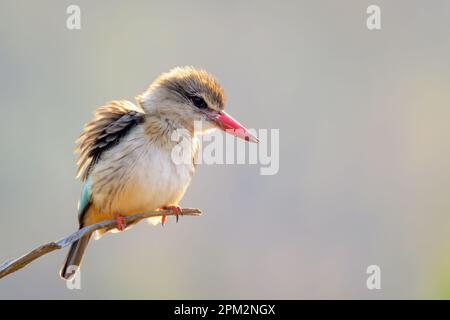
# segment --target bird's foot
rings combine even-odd
[[[164,206],[163,209],[167,210],[171,210],[176,217],[176,221],[178,224],[179,216],[182,215],[182,210],[180,206],[176,205],[172,205],[168,206]],[[165,214],[163,217],[162,215],[162,225],[164,225],[166,218]]]
[[[116,227],[119,231],[123,231],[126,227],[126,222],[124,216],[123,216],[119,214],[114,214],[114,218],[116,222]]]

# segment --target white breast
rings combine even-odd
[[[153,143],[145,134],[139,125],[116,146],[109,150],[103,155],[101,160],[95,167],[91,175],[93,179],[93,186],[92,191],[94,204],[105,213],[128,215],[157,209],[167,205],[178,204],[185,192],[190,182],[194,169],[193,164],[176,164],[171,160],[171,148],[163,148]]]

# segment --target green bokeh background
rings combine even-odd
[[[142,224],[123,234],[106,236],[90,246],[82,270],[82,290],[68,290],[57,274],[65,253],[60,251],[47,255],[30,266],[0,281],[0,298],[127,298],[238,298],[336,298],[341,299],[450,298],[450,72],[449,1],[375,1],[381,8],[382,30],[370,31],[365,27],[366,9],[373,0],[324,1],[48,1],[0,0],[0,139],[1,155],[0,178],[0,261],[15,257],[40,244],[65,236],[76,229],[76,205],[82,185],[74,179],[75,169],[74,141],[95,108],[110,99],[133,99],[160,73],[180,64],[202,67],[217,75],[226,90],[229,112],[251,128],[280,128],[280,172],[275,176],[261,176],[257,165],[200,165],[182,205],[202,208],[206,215],[200,218],[182,218],[179,224],[170,221],[165,229]],[[71,31],[66,28],[66,9],[71,3],[81,6],[82,30]],[[366,289],[366,267],[374,263],[382,267],[381,291]]]

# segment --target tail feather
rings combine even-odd
[[[60,276],[65,279],[70,281],[80,267],[85,250],[90,240],[91,234],[84,236],[72,244],[69,251],[64,264],[60,272]]]

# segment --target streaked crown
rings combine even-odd
[[[166,73],[161,74],[151,85],[147,91],[142,95],[138,97],[138,101],[145,104],[146,95],[153,93],[159,89],[163,88],[170,92],[170,98],[175,99],[179,102],[192,102],[195,106],[203,107],[202,104],[205,103],[205,107],[218,111],[224,109],[225,105],[225,97],[223,89],[215,77],[202,69],[197,69],[191,66],[187,66],[185,67],[176,67]]]

